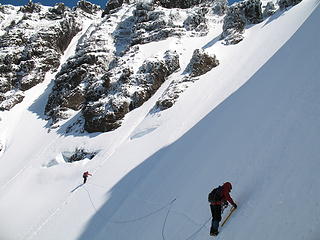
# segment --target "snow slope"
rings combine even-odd
[[[210,216],[207,195],[211,188],[228,180],[234,183],[233,197],[240,206],[229,223],[224,227],[218,239],[284,239],[317,239],[320,207],[316,201],[319,197],[317,191],[319,162],[317,158],[320,154],[316,144],[319,140],[319,81],[320,71],[318,67],[320,34],[316,30],[320,12],[318,0],[308,0],[259,24],[247,29],[245,39],[236,46],[225,46],[216,40],[220,32],[216,29],[209,36],[196,39],[168,39],[166,43],[177,49],[182,57],[182,62],[186,65],[194,49],[203,47],[208,51],[216,54],[221,63],[218,68],[203,76],[186,90],[174,107],[163,112],[148,114],[155,102],[165,89],[165,85],[145,104],[127,115],[122,127],[113,132],[83,136],[65,136],[53,131],[47,133],[46,123],[39,114],[44,106],[48,81],[26,93],[26,101],[9,112],[1,113],[0,130],[0,140],[5,146],[1,156],[0,166],[3,171],[0,177],[0,210],[1,214],[0,239],[82,239],[195,239],[207,239]],[[74,164],[62,163],[61,153],[80,147],[101,151],[94,159]],[[87,169],[94,174],[85,186],[78,187],[82,180],[81,173]],[[143,51],[156,51],[157,45],[146,44]],[[54,159],[60,164],[51,167],[47,164]],[[175,74],[172,79],[179,76],[181,72]]]

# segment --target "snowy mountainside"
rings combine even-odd
[[[234,184],[232,195],[240,207],[222,231],[219,239],[280,239],[316,239],[318,235],[319,207],[313,199],[318,199],[316,173],[319,168],[317,161],[318,151],[315,145],[318,140],[318,71],[317,67],[319,34],[314,31],[319,15],[318,0],[307,0],[293,6],[297,2],[285,1],[291,5],[281,10],[279,5],[275,4],[276,9],[272,15],[255,24],[246,23],[243,29],[234,36],[242,35],[242,41],[229,45],[222,37],[225,14],[206,13],[208,29],[204,32],[181,28],[191,9],[165,8],[159,4],[148,14],[165,17],[172,11],[181,15],[175,34],[149,42],[122,44],[134,39],[124,26],[132,26],[133,12],[142,5],[127,1],[113,9],[102,18],[89,19],[71,41],[60,59],[60,65],[55,72],[46,74],[44,81],[25,91],[23,101],[9,110],[0,113],[0,166],[3,171],[0,178],[1,239],[127,239],[205,239],[209,239],[208,232],[210,217],[207,194],[213,186],[228,180]],[[85,124],[82,107],[90,103],[85,100],[75,109],[63,109],[63,119],[51,126],[44,113],[51,99],[55,99],[57,107],[65,103],[54,95],[64,95],[77,102],[79,97],[72,98],[67,95],[75,89],[85,92],[84,98],[91,97],[89,89],[101,89],[106,83],[117,85],[111,96],[116,101],[131,102],[130,96],[145,85],[132,84],[138,75],[145,80],[166,76],[144,103],[121,116],[121,126],[106,133],[86,133],[81,126]],[[166,98],[174,103],[161,112],[156,107]],[[94,175],[81,187],[82,173],[87,170]],[[109,94],[102,92],[102,100],[93,94],[93,103],[104,102]],[[198,59],[213,63],[202,69],[197,69]],[[176,65],[175,56],[179,56],[179,66],[167,75],[163,72]],[[113,45],[120,28],[120,52]],[[163,36],[155,29],[141,37]],[[306,206],[297,206],[295,199],[302,203],[304,196],[310,196]],[[150,69],[160,69],[158,77],[150,76]],[[56,91],[59,84],[64,86],[61,92]],[[75,80],[74,89],[68,83]],[[75,76],[85,70],[79,79]],[[118,78],[126,84],[117,84]],[[128,76],[125,68],[131,68]],[[123,46],[130,46],[125,52]],[[297,61],[301,56],[305,61]],[[204,75],[196,75],[203,70]],[[300,223],[299,219],[309,219]]]

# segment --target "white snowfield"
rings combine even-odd
[[[215,28],[207,37],[174,39],[144,45],[139,49],[149,55],[157,54],[159,47],[169,46],[180,53],[181,71],[174,74],[148,102],[128,114],[120,128],[112,132],[74,136],[61,134],[61,129],[48,131],[43,114],[53,75],[48,75],[45,82],[26,92],[26,99],[10,111],[0,113],[0,143],[3,147],[0,153],[0,240],[7,240],[173,240],[210,239],[209,232],[211,214],[207,200],[207,195],[213,187],[229,180],[233,185],[232,196],[239,207],[216,239],[233,240],[285,240],[318,240],[320,235],[320,195],[319,191],[320,149],[320,34],[318,30],[320,15],[319,0],[305,0],[286,11],[277,13],[264,21],[247,29],[243,41],[233,46],[226,46],[215,40],[221,29]],[[195,48],[202,48],[216,55],[221,64],[189,86],[174,106],[166,111],[150,114],[150,110],[172,80],[181,75]],[[71,163],[65,163],[61,154],[74,151],[77,147],[100,152],[92,159]],[[75,45],[83,32],[77,35],[66,52],[64,60],[74,53]],[[79,186],[82,182],[82,174],[86,169],[93,174],[85,185]]]

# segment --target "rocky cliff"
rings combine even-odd
[[[82,30],[83,22],[96,16],[100,11],[98,7],[84,1],[80,1],[75,9],[71,10],[63,4],[59,4],[53,7],[45,7],[30,1],[26,6],[19,7],[7,6],[0,6],[0,17],[2,20],[0,44],[0,110],[8,110],[23,100],[23,92],[33,87],[43,81],[47,72],[54,72],[60,66],[60,58],[72,39],[78,32]]]
[[[104,10],[89,2],[81,0],[73,10],[60,3],[53,7],[45,7],[30,1],[26,6],[18,7],[7,5],[0,5],[0,111],[9,110],[23,100],[25,91],[44,81],[46,74],[56,72],[53,86],[44,110],[52,127],[59,127],[61,121],[67,119],[79,112],[78,118],[66,131],[75,131],[76,127],[89,132],[102,132],[114,130],[121,125],[121,121],[128,112],[140,106],[150,98],[172,74],[180,69],[179,55],[175,50],[159,49],[158,55],[146,58],[136,57],[141,55],[141,47],[146,44],[171,38],[206,36],[218,19],[223,21],[221,39],[226,45],[239,43],[244,38],[243,34],[247,26],[259,23],[277,11],[283,10],[300,2],[299,0],[282,0],[277,3],[273,1],[263,3],[259,0],[247,0],[228,6],[227,0],[189,0],[185,1],[163,0],[136,1],[132,0],[110,0]],[[187,67],[178,79],[169,78],[171,82],[153,108],[159,111],[172,107],[186,87],[178,87],[196,80],[219,65],[219,56],[211,55],[200,49],[196,49]],[[80,31],[85,31],[77,43],[75,54],[63,63],[59,61],[71,41]]]

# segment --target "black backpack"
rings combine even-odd
[[[221,201],[222,199],[222,186],[220,186],[218,187],[213,189],[208,195],[208,201],[211,202]]]

